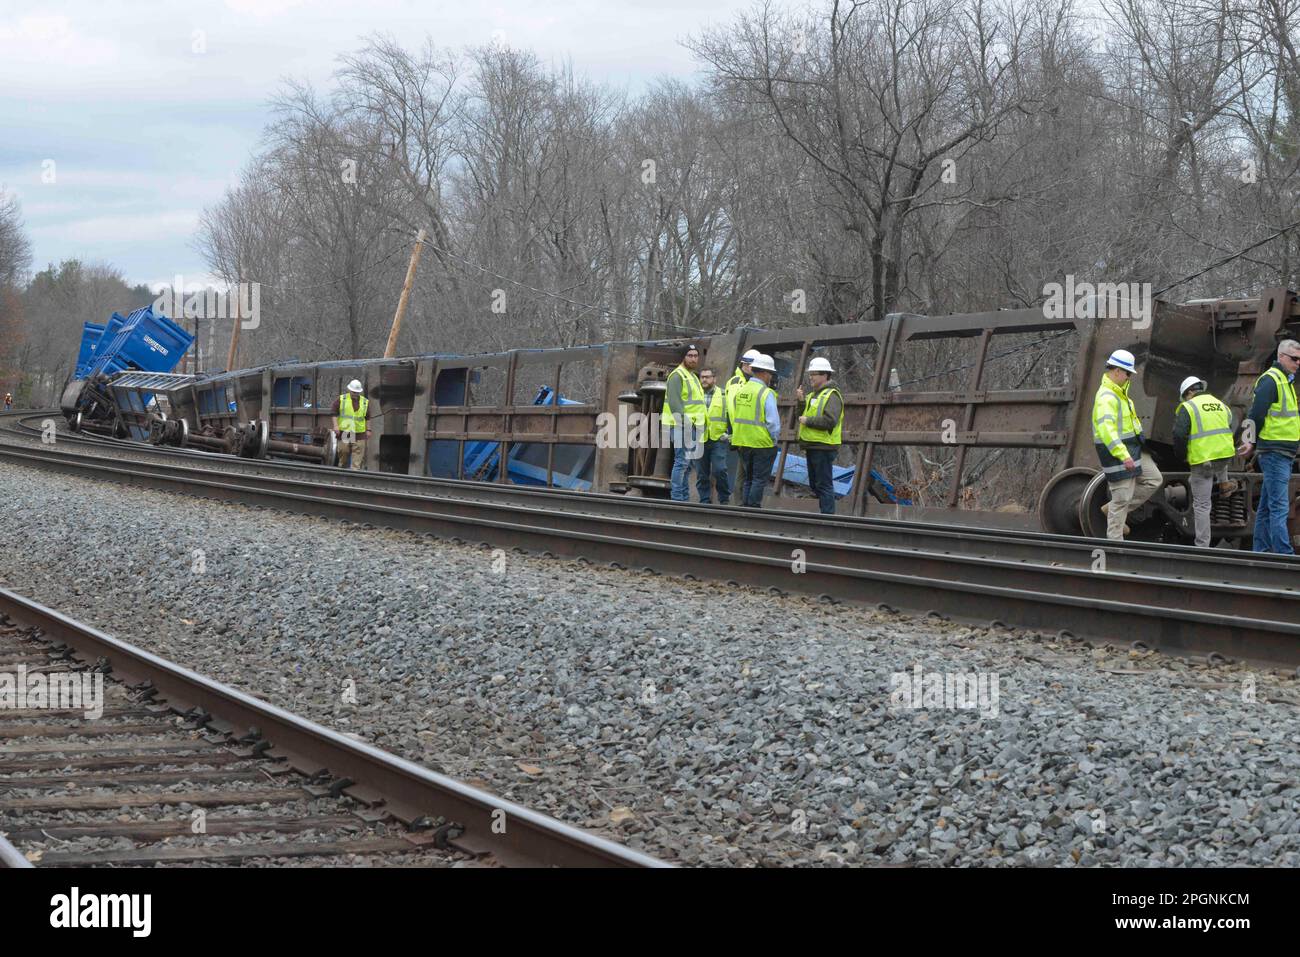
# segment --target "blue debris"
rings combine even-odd
[[[809,487],[807,464],[805,457],[792,454],[787,454],[785,463],[784,478],[785,483]],[[843,498],[851,493],[855,467],[834,466],[832,471],[833,485],[836,498]],[[874,469],[869,472],[871,480],[881,488],[891,502],[908,506],[912,505],[911,500],[899,497],[894,486],[882,475]],[[780,460],[779,455],[773,464],[772,475],[776,476]]]
[[[103,328],[92,323],[84,324],[79,358],[74,378],[80,379],[102,374],[109,376],[122,371],[172,372],[194,341],[194,337],[176,323],[154,310],[152,305],[133,311],[126,318],[115,312]]]
[[[593,483],[587,476],[596,450],[589,446],[556,444],[554,454],[552,480],[556,488],[589,491]],[[511,446],[508,461],[508,478],[512,484],[545,486],[547,482],[547,448],[545,443],[516,443]],[[496,480],[500,454],[500,444],[496,442],[466,442],[464,456],[464,474],[466,478],[490,481]],[[563,405],[581,405],[582,403],[556,395],[550,387],[542,386],[533,401],[533,405]]]

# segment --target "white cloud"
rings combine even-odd
[[[118,45],[109,38],[92,36],[74,29],[73,20],[64,14],[63,15],[26,16],[0,22],[0,57],[9,69],[26,65],[40,68],[39,74],[51,75],[61,68],[79,72],[113,63],[118,60]]]
[[[261,19],[276,17],[304,5],[305,0],[224,0],[225,6],[236,13]]]
[[[195,291],[211,287],[222,291],[228,287],[226,281],[208,272],[186,273],[181,275],[181,285],[186,295]],[[158,294],[165,288],[177,286],[177,276],[170,276],[162,279],[155,278],[139,280],[131,280],[132,283],[142,283],[148,286],[153,293]]]
[[[260,130],[270,118],[269,103],[285,77],[303,78],[326,88],[342,54],[358,50],[371,33],[387,33],[416,48],[428,37],[446,52],[489,43],[497,30],[513,48],[533,50],[545,63],[571,62],[578,73],[634,91],[660,75],[689,76],[696,66],[678,41],[712,22],[727,22],[754,0],[564,0],[540,5],[536,0],[489,0],[484,4],[407,0],[175,0],[4,0],[0,14],[0,183],[19,194],[38,263],[85,255],[107,260],[135,277],[202,272],[201,259],[189,243],[203,208],[219,200],[257,147]],[[58,161],[58,183],[41,184],[41,159]],[[207,52],[193,51],[193,31],[203,30]]]
[[[92,217],[28,230],[34,239],[60,239],[67,242],[82,244],[105,244],[110,252],[113,245],[125,247],[136,242],[149,242],[167,238],[186,240],[193,235],[199,221],[199,213],[195,210],[176,210],[171,211]]]

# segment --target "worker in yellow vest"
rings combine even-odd
[[[1129,530],[1125,520],[1128,514],[1143,504],[1163,483],[1163,477],[1152,457],[1143,450],[1142,427],[1129,394],[1131,380],[1136,371],[1136,360],[1131,352],[1119,348],[1109,356],[1101,384],[1095,396],[1092,419],[1094,442],[1101,465],[1109,485],[1110,501],[1104,508],[1108,516],[1107,539],[1121,540]]]
[[[1211,503],[1214,483],[1226,494],[1236,490],[1236,485],[1227,481],[1228,466],[1235,454],[1232,414],[1227,404],[1208,392],[1207,383],[1196,376],[1188,376],[1180,386],[1181,403],[1176,410],[1173,431],[1174,454],[1188,462],[1190,470],[1189,484],[1192,497],[1195,540],[1196,547],[1209,547],[1211,538]]]
[[[753,359],[761,354],[757,349],[750,349],[743,354],[734,373],[725,384],[725,392],[731,392],[744,386],[750,377]]]
[[[807,369],[812,391],[806,397],[801,387],[796,392],[796,400],[806,403],[798,420],[798,435],[806,460],[810,487],[817,497],[821,514],[835,514],[836,501],[833,482],[833,467],[841,445],[844,406],[842,395],[832,382],[833,370],[828,358],[812,358]]]
[[[713,369],[701,369],[699,376],[705,399],[706,417],[703,451],[697,466],[697,490],[700,503],[712,503],[713,489],[716,485],[718,503],[725,504],[729,502],[731,490],[727,465],[727,460],[730,449],[730,428],[726,413],[725,390],[717,386]]]
[[[661,426],[668,431],[668,443],[672,450],[671,496],[674,501],[689,502],[689,479],[692,463],[698,461],[703,452],[703,436],[706,420],[705,402],[703,388],[695,371],[699,364],[700,354],[696,345],[689,345],[681,362],[667,378],[665,398],[661,414]]]
[[[360,470],[364,468],[368,419],[374,417],[369,414],[370,403],[359,380],[354,379],[348,384],[346,392],[340,395],[333,408],[333,427],[339,438],[339,467]]]
[[[1258,446],[1258,465],[1263,477],[1253,536],[1253,551],[1294,554],[1288,524],[1291,497],[1289,491],[1293,462],[1300,444],[1300,410],[1293,381],[1300,364],[1300,342],[1287,339],[1278,345],[1275,363],[1258,378],[1255,385],[1254,399],[1243,426],[1242,442],[1237,452],[1246,457]]]
[[[751,362],[761,353],[756,349],[748,349],[741,357],[735,372],[727,381],[724,388],[724,403],[726,403],[726,415],[730,417],[730,402],[735,393],[750,379],[752,369]],[[737,504],[743,504],[743,489],[745,481],[744,465],[733,442],[727,464],[730,487],[738,499]]]
[[[776,444],[780,434],[780,423],[776,392],[769,387],[775,375],[775,361],[768,355],[760,354],[751,362],[751,379],[732,396],[728,411],[731,430],[731,441],[741,457],[745,476],[742,504],[751,507],[761,507],[763,497],[777,454]]]

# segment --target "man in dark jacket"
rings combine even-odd
[[[812,391],[808,394],[802,415],[798,418],[800,443],[806,457],[810,488],[817,495],[821,514],[834,514],[836,505],[833,481],[833,467],[842,441],[843,397],[831,381],[833,370],[828,359],[818,357],[811,360],[808,370]],[[796,401],[805,401],[804,389],[800,388],[796,391]]]
[[[1254,400],[1248,413],[1238,453],[1247,457],[1257,446],[1259,469],[1264,476],[1257,508],[1253,540],[1253,551],[1294,554],[1288,526],[1290,504],[1289,485],[1292,466],[1300,440],[1300,416],[1293,379],[1300,366],[1300,343],[1287,339],[1278,345],[1276,362],[1257,379]]]

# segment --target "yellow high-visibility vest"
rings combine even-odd
[[[716,441],[727,432],[727,413],[724,389],[715,387],[707,398],[707,428],[705,436],[706,441]]]
[[[1142,451],[1141,438],[1141,425],[1128,392],[1128,383],[1118,387],[1108,376],[1104,376],[1095,397],[1092,416],[1094,442],[1100,462],[1109,482],[1119,482],[1130,475],[1123,463],[1125,458],[1131,458],[1135,463],[1140,463]]]
[[[340,396],[338,419],[340,432],[351,432],[357,435],[363,435],[366,430],[366,414],[368,407],[368,399],[363,396],[358,397],[359,409],[352,402],[352,393],[345,393]]]
[[[1275,400],[1268,410],[1265,423],[1257,438],[1261,440],[1295,442],[1300,441],[1300,411],[1297,407],[1297,398],[1294,385],[1278,368],[1270,367],[1257,379],[1256,387],[1265,376],[1272,378],[1277,387]]]
[[[1190,426],[1187,448],[1188,464],[1194,466],[1205,462],[1232,458],[1235,453],[1231,423],[1231,413],[1228,407],[1216,397],[1207,393],[1203,393],[1181,403],[1180,407],[1187,410]]]
[[[696,427],[701,428],[705,425],[706,417],[705,405],[702,385],[694,372],[680,364],[669,377],[670,382],[673,374],[681,373],[681,396],[684,414]],[[661,424],[671,427],[677,425],[666,395],[661,413]]]
[[[812,428],[805,424],[799,424],[799,441],[840,446],[844,414],[843,397],[834,386],[824,388],[807,397],[803,416],[811,418],[821,415],[831,394],[840,395],[841,403],[840,414],[833,430],[824,430]]]
[[[732,447],[751,448],[772,448],[775,444],[766,424],[765,409],[766,396],[773,391],[759,379],[753,378],[733,394],[730,412],[732,428]]]

